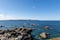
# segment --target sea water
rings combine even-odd
[[[34,20],[0,20],[0,26],[2,25],[4,27],[0,27],[0,29],[3,30],[15,28],[18,28],[24,26],[30,28],[35,28],[37,29],[32,31],[34,32],[31,33],[33,37],[34,40],[44,40],[46,39],[41,39],[40,35],[42,32],[46,32],[52,35],[48,37],[51,38],[60,37],[60,21],[46,21]],[[50,30],[44,30],[43,27],[46,26],[48,26],[53,29]],[[32,26],[32,24],[38,24],[36,26]]]

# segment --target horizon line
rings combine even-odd
[[[0,19],[0,21],[3,20],[34,20],[45,21],[60,21],[60,20],[55,19],[57,20],[55,20],[50,19],[52,20],[48,19],[50,20],[46,19],[48,20],[44,19],[46,20],[39,19]]]

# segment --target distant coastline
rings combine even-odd
[[[27,20],[21,19],[17,19],[15,20],[0,20],[1,21],[60,21],[60,20],[34,20],[30,19],[32,20],[26,19]]]

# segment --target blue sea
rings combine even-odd
[[[37,29],[32,31],[34,32],[31,33],[34,39],[35,40],[46,40],[41,38],[40,39],[40,35],[42,32],[46,32],[52,35],[48,37],[51,38],[60,37],[60,21],[46,21],[34,20],[0,20],[0,25],[4,26],[5,27],[0,27],[0,29],[4,30],[8,29],[17,28],[24,26],[30,28],[35,28]],[[50,28],[54,28],[50,30],[46,30],[42,28],[45,26],[49,26]],[[38,24],[36,26],[32,26],[32,24]]]

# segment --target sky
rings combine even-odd
[[[20,19],[29,20],[27,19],[36,20],[60,20],[60,0],[0,0],[0,20],[16,20]]]

